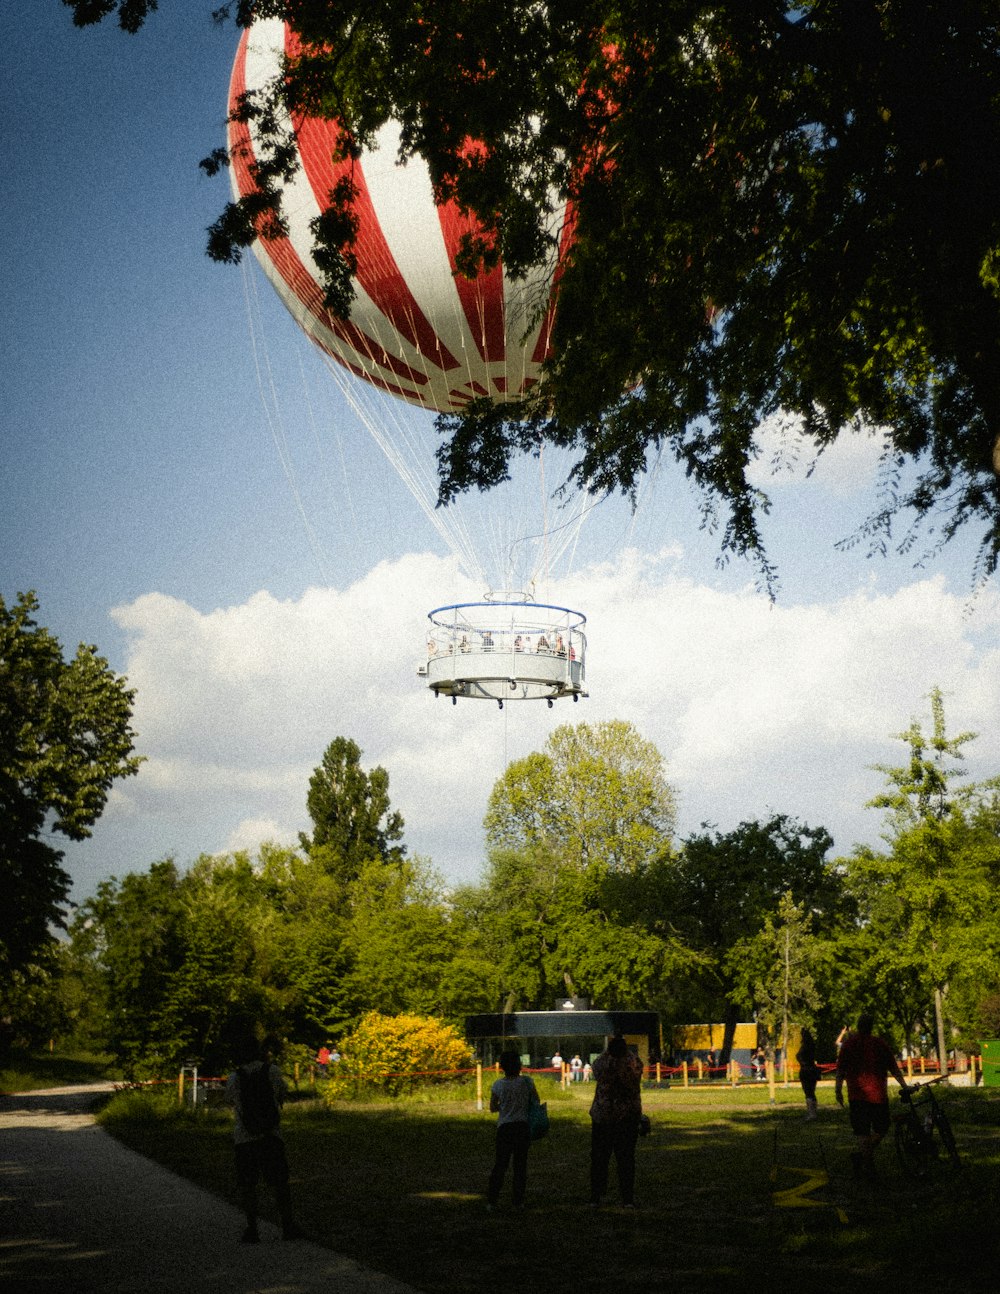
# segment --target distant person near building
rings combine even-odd
[[[848,1034],[842,1041],[837,1063],[835,1095],[838,1104],[844,1106],[842,1086],[847,1085],[850,1122],[857,1141],[857,1149],[850,1155],[855,1176],[867,1175],[872,1180],[875,1175],[874,1152],[889,1130],[888,1077],[890,1073],[905,1092],[906,1083],[893,1051],[885,1040],[873,1035],[874,1018],[868,1013],[859,1018],[856,1032]]]
[[[258,1243],[257,1185],[262,1175],[273,1192],[281,1220],[283,1238],[289,1240],[302,1237],[303,1233],[294,1220],[289,1185],[289,1172],[284,1144],[280,1132],[281,1109],[286,1095],[286,1088],[280,1071],[267,1050],[263,1052],[253,1037],[247,1037],[239,1041],[234,1049],[236,1068],[227,1078],[226,1099],[234,1109],[234,1146],[236,1171],[240,1200],[246,1219],[246,1228],[241,1239],[247,1243]]]

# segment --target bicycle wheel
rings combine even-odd
[[[924,1135],[915,1116],[900,1116],[895,1123],[895,1146],[898,1161],[903,1172],[910,1177],[923,1177],[927,1170],[927,1155]]]
[[[945,1113],[939,1110],[935,1119],[935,1123],[942,1142],[953,1166],[958,1167],[960,1163],[959,1155],[953,1132],[949,1121]]]

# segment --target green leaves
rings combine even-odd
[[[31,593],[20,595],[12,608],[0,598],[0,885],[5,899],[0,908],[0,971],[25,967],[50,941],[49,924],[62,926],[70,879],[59,865],[63,854],[46,842],[45,833],[53,830],[77,841],[86,837],[103,810],[115,779],[136,774],[142,759],[132,755],[134,735],[130,722],[134,695],[92,646],[80,645],[73,660],[65,662],[59,641],[33,619],[38,602]]]
[[[968,732],[948,737],[941,689],[931,690],[932,733],[927,736],[917,719],[897,737],[909,746],[908,759],[902,765],[879,765],[888,785],[870,804],[887,811],[886,851],[859,849],[842,861],[847,889],[856,899],[862,930],[853,950],[862,983],[881,985],[891,995],[900,1027],[909,1039],[915,1022],[927,1012],[933,997],[938,1018],[938,1051],[946,1051],[951,1043],[943,1006],[947,998],[949,1019],[972,1019],[982,991],[997,983],[995,918],[1000,849],[1000,822],[996,810],[996,780],[954,787],[954,782],[963,776],[961,748],[976,736]]]
[[[314,826],[312,837],[300,836],[301,845],[313,856],[322,857],[325,866],[344,884],[356,878],[363,864],[376,859],[400,859],[406,852],[401,843],[404,823],[401,814],[391,810],[388,791],[389,779],[385,769],[377,767],[367,773],[360,767],[361,750],[352,739],[337,737],[325,750],[322,762],[310,778],[307,807]]]
[[[482,887],[484,947],[499,968],[501,997],[523,1009],[550,1005],[553,998],[569,993],[588,995],[607,1007],[653,1001],[670,974],[690,960],[663,922],[661,881],[674,824],[674,795],[664,776],[662,756],[628,722],[612,721],[599,724],[564,725],[552,731],[544,749],[512,764],[493,788],[485,821],[490,857],[486,884]]]
[[[490,847],[542,847],[568,868],[635,872],[658,857],[669,846],[675,818],[674,793],[664,777],[662,756],[630,723],[617,720],[596,724],[563,725],[552,732],[543,751],[511,765],[491,794],[485,824]]]
[[[665,450],[704,493],[708,513],[720,513],[723,552],[749,553],[774,587],[758,525],[768,501],[746,481],[755,427],[779,409],[796,418],[817,451],[851,425],[886,427],[890,459],[917,464],[917,481],[855,527],[875,547],[893,542],[892,521],[942,518],[944,538],[970,522],[983,528],[982,572],[994,571],[1000,552],[1000,349],[1000,312],[994,263],[1000,243],[1000,35],[992,3],[785,4],[539,5],[530,0],[439,3],[274,5],[310,44],[273,91],[276,104],[340,118],[359,145],[389,117],[402,125],[402,153],[427,159],[438,195],[478,214],[485,235],[468,246],[464,274],[499,257],[514,276],[542,261],[560,235],[551,225],[556,202],[571,197],[575,240],[561,267],[553,356],[543,384],[520,406],[496,415],[480,407],[442,421],[442,498],[503,479],[507,458],[547,440],[579,451],[572,478],[585,489],[633,493],[650,456]],[[334,201],[336,236],[323,235],[331,298],[344,306],[346,208]]]

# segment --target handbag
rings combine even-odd
[[[531,1141],[537,1141],[547,1136],[549,1129],[549,1119],[547,1111],[547,1103],[539,1101],[537,1093],[533,1093],[528,1110],[528,1124]]]

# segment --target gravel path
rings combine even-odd
[[[410,1287],[306,1241],[282,1242],[278,1230],[261,1222],[261,1244],[241,1245],[242,1216],[237,1209],[121,1145],[96,1125],[88,1109],[95,1095],[111,1085],[0,1096],[0,1290],[14,1294],[58,1287],[66,1294],[147,1294],[201,1292],[261,1294],[414,1294]]]

